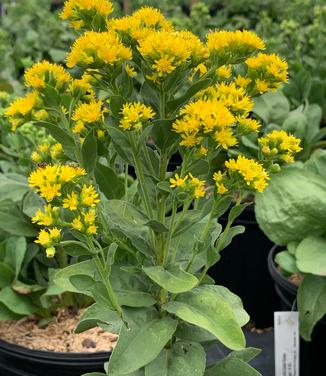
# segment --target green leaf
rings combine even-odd
[[[248,362],[250,361],[262,352],[262,350],[260,349],[255,348],[251,347],[249,347],[239,351],[235,351],[231,352],[228,356],[230,358],[235,358],[243,360],[244,362]]]
[[[245,232],[245,227],[241,225],[237,225],[232,227],[231,227],[229,231],[227,233],[225,237],[222,242],[222,236],[221,238],[220,236],[221,244],[219,247],[219,251],[223,250],[224,249],[231,243],[233,238],[237,235],[241,234]]]
[[[172,130],[172,124],[174,120],[156,120],[154,121],[153,122],[153,126],[151,130],[151,134],[156,146],[161,150],[164,150],[171,146],[178,138],[178,137],[177,133]]]
[[[21,201],[22,197],[28,192],[31,191],[27,183],[27,179],[20,175],[11,173],[5,174],[0,173],[0,196],[1,200],[11,200],[15,202]]]
[[[100,189],[107,198],[111,200],[114,199],[118,199],[124,196],[125,192],[124,184],[122,180],[118,177],[113,169],[100,163],[97,163],[95,169],[95,175],[96,181]]]
[[[0,206],[0,229],[5,231],[12,235],[20,236],[35,237],[38,233],[37,229],[28,221],[25,218],[19,210],[13,204],[4,206]]]
[[[35,192],[31,191],[24,196],[22,204],[22,210],[24,214],[31,218],[34,216],[37,210],[43,208],[44,204],[44,202],[41,197],[36,194]]]
[[[36,312],[37,308],[32,302],[31,298],[28,296],[18,294],[15,292],[9,286],[4,288],[0,292],[0,303],[4,304],[9,310],[17,314],[22,315],[27,315],[25,316],[31,315]]]
[[[7,286],[10,286],[14,280],[15,276],[15,273],[11,266],[3,262],[0,262],[0,288],[3,288]]]
[[[181,340],[186,341],[192,341],[196,338],[196,342],[202,343],[209,342],[216,342],[216,337],[206,330],[199,327],[195,325],[189,324],[185,322],[178,323],[178,327],[176,331],[176,337]]]
[[[119,304],[122,306],[137,307],[148,307],[152,306],[157,303],[154,297],[154,296],[148,293],[140,291],[134,290],[127,290],[115,289],[115,292],[117,296]]]
[[[15,278],[17,279],[20,272],[25,255],[27,249],[27,245],[25,237],[11,237],[7,240],[6,245],[6,253],[5,262],[9,264],[14,268],[15,272]]]
[[[85,169],[90,173],[94,170],[96,164],[97,156],[97,140],[95,136],[95,135],[93,130],[88,133],[88,134],[82,146],[82,164]]]
[[[21,317],[22,319],[22,315],[17,314],[8,309],[4,304],[0,303],[0,320],[9,320],[18,321]]]
[[[54,282],[57,286],[62,288],[65,291],[75,292],[91,296],[93,295],[89,291],[85,291],[81,288],[76,287],[71,283],[70,278],[77,275],[84,275],[89,277],[94,278],[97,269],[94,260],[87,260],[85,261],[71,265],[63,269],[57,271],[54,276]]]
[[[308,122],[307,118],[304,113],[297,111],[292,111],[282,125],[282,129],[302,139],[305,138],[307,131],[308,126]]]
[[[239,217],[244,210],[250,205],[250,203],[246,203],[244,204],[239,204],[232,207],[230,211],[228,217],[228,219],[232,224],[234,220]]]
[[[263,120],[266,125],[271,123],[275,123],[281,125],[288,115],[290,111],[290,104],[286,97],[282,94],[283,93],[279,91],[275,93],[267,93],[255,98],[255,105],[253,111],[256,114]]]
[[[95,282],[93,278],[87,275],[82,275],[76,274],[78,275],[72,275],[69,279],[70,283],[78,290],[80,291],[81,290],[85,292],[90,290],[94,285]]]
[[[74,241],[65,241],[62,245],[64,249],[66,254],[72,256],[76,257],[83,256],[88,256],[90,255],[90,251],[87,248],[82,242]]]
[[[307,170],[311,172],[324,178],[326,178],[326,150],[321,149],[317,149],[311,156],[307,162],[305,164],[305,170]]]
[[[299,287],[297,297],[298,309],[300,313],[299,317],[300,321],[300,333],[303,339],[307,341],[311,341],[311,336],[313,329],[316,324],[326,313],[326,278],[317,276],[310,275],[306,275],[303,280]]]
[[[179,341],[179,342],[174,343],[171,350],[164,349],[156,359],[145,367],[145,376],[183,376],[187,375],[196,376],[202,376],[204,373],[206,365],[206,357],[204,349],[200,344],[193,342],[183,342]]]
[[[110,332],[114,333],[118,333],[121,328],[122,322],[119,316],[116,311],[112,311],[106,306],[104,306],[98,303],[94,303],[94,304],[87,308],[84,312],[80,318],[78,325],[75,330],[76,333],[80,333],[95,327],[100,323],[104,323],[110,326]]]
[[[156,220],[152,220],[146,223],[145,224],[145,225],[153,229],[154,232],[159,233],[163,233],[168,231],[168,228],[162,223]]]
[[[171,265],[165,269],[161,266],[143,267],[145,274],[161,287],[168,291],[172,293],[177,294],[188,291],[195,287],[198,283],[198,279],[191,274],[181,269],[180,265]]]
[[[168,341],[170,340],[177,327],[177,321],[167,317],[159,318],[157,312],[151,309],[142,309],[132,310],[130,309],[126,311],[126,318],[128,322],[129,328],[122,326],[119,336],[118,342],[109,360],[108,373],[113,376],[122,376],[137,370],[154,360],[159,354]]]
[[[317,189],[312,192],[312,196],[310,198],[310,202],[306,203],[306,212],[301,214],[306,217],[307,222],[304,230],[300,228],[298,231],[301,231],[301,238],[306,234],[309,236],[305,239],[297,246],[296,251],[297,265],[300,270],[304,272],[326,276],[326,258],[325,239],[311,234],[315,233],[317,235],[324,233],[323,229],[324,227],[320,222],[320,218],[311,218],[311,215],[316,215],[318,211],[321,218],[325,218],[323,196],[317,196],[319,193]],[[309,228],[311,236],[306,232]],[[321,205],[317,208],[313,207],[316,205]],[[309,213],[308,208],[312,207]],[[314,259],[315,256],[319,259]],[[314,220],[316,224],[314,227]]]
[[[320,235],[325,232],[324,222],[321,218],[326,218],[326,193],[325,180],[311,172],[297,166],[292,166],[283,169],[280,173],[274,175],[265,191],[255,195],[255,206],[256,218],[261,228],[268,237],[274,242],[279,245],[285,245],[291,242],[297,242],[310,235]]]
[[[245,376],[262,376],[258,371],[242,360],[233,357],[229,357],[213,366],[207,369],[204,375],[207,376],[234,376],[238,375]]]
[[[295,257],[289,252],[287,251],[278,252],[275,258],[276,263],[286,272],[292,274],[298,273],[299,271],[297,267],[296,261]]]
[[[245,345],[245,338],[231,305],[213,286],[200,286],[188,292],[178,295],[175,301],[168,302],[161,307],[168,312],[174,314],[186,322],[196,325],[207,330],[214,335],[221,342],[226,346],[234,350],[241,350]]]

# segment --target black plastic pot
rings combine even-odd
[[[33,350],[11,344],[7,342],[0,340],[0,376],[80,376],[88,372],[103,372],[104,363],[107,362],[110,356],[110,352],[86,353],[60,353],[45,351]]]
[[[300,376],[307,376],[322,375],[325,370],[326,348],[326,316],[321,320],[320,320],[314,328],[312,335],[312,342],[307,342],[300,338]],[[274,261],[276,254],[282,250],[279,246],[274,246],[270,251],[268,257],[268,267],[271,275],[275,283],[275,288],[281,303],[281,310],[286,311],[290,311],[296,309],[296,298],[298,287],[292,283],[280,273]]]
[[[209,270],[208,274],[214,279],[216,283],[225,286],[237,295],[241,297],[245,308],[249,314],[251,319],[259,329],[273,326],[273,312],[279,310],[279,301],[274,287],[274,283],[268,271],[267,259],[269,250],[273,244],[264,234],[260,229],[255,218],[254,205],[250,205],[246,209],[235,222],[234,225],[242,225],[246,227],[246,231],[242,234],[236,236],[228,247],[221,252],[221,259]],[[220,224],[224,227],[227,221],[227,214],[219,220]]]

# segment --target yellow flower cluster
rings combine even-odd
[[[207,34],[207,46],[213,58],[216,56],[222,64],[229,63],[237,63],[241,61],[249,55],[258,50],[263,50],[265,47],[263,40],[258,37],[254,32],[245,30],[243,31],[238,30],[234,31],[216,30],[218,31],[213,31]]]
[[[25,123],[26,121],[31,120],[32,112],[34,112],[38,102],[38,92],[29,92],[23,97],[18,98],[13,101],[5,111],[5,116],[8,117],[10,124],[11,122],[12,130],[16,130],[19,126]],[[48,116],[45,111],[45,116]],[[37,115],[37,110],[36,113]]]
[[[222,82],[216,85],[211,86],[197,94],[198,98],[212,99],[216,99],[231,111],[234,115],[249,113],[253,108],[254,104],[252,98],[248,96],[244,88],[238,87],[234,82],[228,83]]]
[[[47,84],[59,90],[65,86],[71,79],[70,74],[61,66],[57,64],[53,64],[48,62],[44,60],[35,64],[25,72],[24,79],[25,77],[25,84],[27,87],[31,87],[38,90],[44,88]]]
[[[46,229],[42,229],[39,233],[37,240],[35,240],[35,243],[38,243],[45,248],[46,248],[46,254],[48,258],[54,257],[55,253],[55,245],[56,245],[60,242],[61,234],[61,230],[55,227],[47,230]]]
[[[175,131],[181,135],[182,140],[179,144],[186,147],[194,147],[200,145],[206,137],[211,137],[218,147],[220,146],[225,149],[235,145],[237,141],[230,126],[235,122],[235,118],[229,110],[221,103],[216,100],[206,100],[200,99],[186,105],[180,112],[181,118],[175,121],[172,126]]]
[[[65,184],[74,181],[82,176],[86,175],[86,171],[84,169],[67,165],[49,165],[43,168],[38,168],[36,171],[32,172],[29,178],[29,185],[35,189],[38,194],[49,202],[56,198],[62,196],[62,189]]]
[[[144,39],[149,36],[152,32],[161,30],[166,31],[172,31],[173,28],[170,22],[166,20],[160,10],[150,7],[142,7],[131,15],[115,19],[110,20],[107,22],[108,30],[113,30],[119,32],[124,36],[130,37],[134,40],[139,42],[140,40]]]
[[[84,73],[80,79],[72,79],[67,90],[68,93],[76,97],[81,97],[82,99],[85,95],[87,99],[88,98],[92,99],[96,96],[95,95],[92,85],[93,81],[94,81],[93,77],[86,73]]]
[[[96,205],[100,202],[98,193],[92,185],[80,184],[80,178],[86,174],[85,170],[78,167],[63,165],[49,166],[43,168],[39,168],[30,175],[29,179],[29,183],[36,191],[39,195],[49,202],[53,202],[55,206],[50,203],[46,204],[42,210],[37,210],[32,220],[32,222],[42,226],[51,227],[48,231],[44,229],[40,231],[39,236],[36,242],[47,248],[47,254],[50,253],[54,255],[54,247],[60,238],[60,234],[54,239],[51,233],[57,229],[53,226],[64,227],[68,227],[88,235],[96,234],[97,230],[96,222]],[[73,218],[70,222],[66,222],[61,217],[62,209],[66,209],[70,211]]]
[[[286,82],[288,77],[288,67],[287,63],[278,56],[274,54],[265,54],[261,53],[256,56],[248,58],[245,63],[248,67],[248,74],[253,82],[255,83],[256,90],[261,94],[270,90],[277,89],[281,83]]]
[[[173,72],[178,67],[188,63],[196,66],[207,54],[205,47],[197,36],[187,31],[174,32],[164,31],[157,31],[150,34],[144,39],[140,40],[138,49],[141,54],[148,62],[153,72],[154,75],[147,77],[154,81],[159,81],[167,75]]]
[[[200,180],[199,178],[195,177],[190,173],[184,176],[185,177],[178,176],[180,175],[176,173],[174,176],[169,179],[171,189],[172,188],[180,188],[185,192],[189,193],[193,198],[198,199],[204,197],[206,193],[205,186],[205,180]]]
[[[78,30],[85,26],[85,19],[89,22],[91,22],[95,16],[101,16],[105,18],[113,12],[113,6],[111,2],[107,0],[69,0],[64,3],[64,9],[59,16],[64,20],[69,20],[72,27]]]
[[[225,166],[228,170],[223,173],[221,171],[215,172],[213,178],[216,183],[217,190],[219,194],[224,194],[232,189],[249,189],[261,192],[265,189],[268,184],[269,176],[267,172],[262,165],[253,159],[249,159],[240,155],[235,159],[231,159],[225,162]]]
[[[72,119],[75,123],[73,130],[74,133],[79,134],[86,130],[86,126],[93,125],[97,125],[95,124],[102,125],[104,118],[105,109],[103,109],[103,103],[101,100],[95,101],[95,100],[88,103],[83,103],[78,106],[75,110],[72,116]]]
[[[33,151],[31,155],[31,159],[36,163],[45,162],[51,162],[52,158],[54,160],[58,160],[63,158],[64,154],[62,145],[59,143],[54,143],[47,142],[40,144],[37,149],[38,150]]]
[[[121,113],[122,113],[122,117],[120,121],[119,126],[125,130],[141,130],[144,124],[155,116],[155,112],[153,111],[151,107],[138,102],[132,103],[125,103],[123,106]]]
[[[123,62],[132,58],[132,53],[130,48],[123,45],[123,44],[115,32],[101,32],[87,31],[75,41],[71,50],[67,57],[67,65],[70,69],[75,66],[99,68],[107,66],[110,66],[122,64]]]
[[[274,159],[280,159],[286,163],[290,163],[294,161],[294,155],[302,150],[302,146],[301,148],[300,145],[301,140],[283,130],[275,130],[265,136],[258,139],[259,144],[261,148],[262,153],[267,157]]]

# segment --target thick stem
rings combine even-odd
[[[60,245],[57,246],[56,258],[60,268],[64,268],[68,266],[68,258],[64,248]],[[62,303],[64,307],[70,307],[74,305],[74,297],[72,293],[70,292],[64,292],[61,296]]]
[[[175,220],[178,206],[176,202],[176,200],[174,200],[173,203],[172,211],[168,233],[166,243],[163,250],[162,263],[164,266],[166,262],[168,255],[171,242],[174,230]]]

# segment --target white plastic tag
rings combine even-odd
[[[274,327],[275,349],[275,376],[299,376],[299,313],[291,311],[289,312],[274,312]]]

